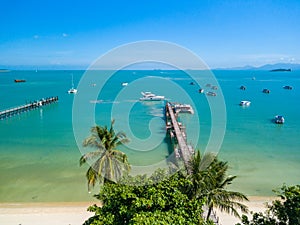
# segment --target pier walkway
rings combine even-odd
[[[172,142],[174,146],[175,155],[181,157],[187,169],[188,169],[187,166],[192,154],[194,151],[193,147],[187,144],[185,129],[182,125],[182,124],[177,121],[177,115],[174,111],[174,109],[173,105],[169,102],[167,102],[166,105],[166,126]]]
[[[33,102],[16,107],[1,111],[0,112],[0,119],[2,120],[13,116],[18,114],[32,110],[58,101],[58,97],[50,97],[48,98],[44,98]]]
[[[188,173],[191,174],[191,172],[188,166],[189,161],[193,154],[194,154],[194,150],[192,146],[187,144],[187,142],[185,128],[179,121],[178,123],[177,115],[180,113],[172,103],[168,102],[167,101],[165,109],[166,123],[167,132],[170,136],[171,142],[174,148],[174,152],[176,156],[182,158],[183,161]],[[219,222],[219,217],[217,216],[215,211],[212,211],[210,218],[216,225],[221,225],[220,220]],[[206,214],[207,216],[208,208],[205,208],[203,217],[204,219]]]

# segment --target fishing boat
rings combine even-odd
[[[261,92],[269,94],[270,92],[270,90],[268,89],[263,89],[263,91]]]
[[[294,88],[291,86],[283,86],[283,88],[288,90],[292,90]]]
[[[26,80],[22,79],[15,79],[14,82],[18,83],[22,82],[26,82]]]
[[[246,87],[242,85],[243,86],[240,86],[241,91],[242,90],[246,90]]]

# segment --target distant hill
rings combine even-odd
[[[268,70],[268,71],[281,69],[286,70],[291,69],[292,71],[295,70],[300,70],[300,64],[284,63],[279,63],[275,64],[268,64],[258,67],[256,67],[248,65],[241,67],[225,68],[221,68],[219,69],[232,70]]]
[[[279,63],[275,64],[268,64],[257,68],[257,69],[264,70],[269,70],[284,69],[299,70],[300,68],[300,64],[296,64],[282,63]]]

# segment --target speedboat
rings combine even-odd
[[[177,113],[187,113],[194,114],[194,111],[191,105],[189,104],[175,104],[174,106],[176,114]]]
[[[204,93],[204,89],[199,89],[199,93]]]
[[[210,96],[215,96],[218,95],[214,92],[207,92],[206,94]]]
[[[270,91],[269,89],[263,89],[262,93],[263,92],[264,93],[268,93],[269,95]]]
[[[292,90],[294,88],[291,86],[283,86],[283,88],[288,90]]]
[[[123,86],[127,86],[129,84],[127,82],[123,82],[122,85]]]
[[[250,101],[246,101],[245,100],[241,101],[239,105],[242,106],[250,106],[251,102]]]
[[[140,93],[144,96],[140,98],[140,101],[161,101],[165,100],[165,96],[162,96],[156,95],[150,92],[142,92]]]
[[[283,124],[285,121],[284,117],[280,115],[276,115],[274,119],[275,123],[278,124]]]

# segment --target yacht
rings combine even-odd
[[[73,75],[72,73],[72,85],[71,89],[68,90],[68,94],[76,94],[77,93],[77,89],[74,88]]]
[[[156,95],[150,92],[142,92],[140,93],[144,96],[140,98],[140,101],[161,101],[165,100],[165,96],[162,96]]]
[[[275,123],[278,124],[283,124],[285,121],[284,117],[280,115],[276,115],[274,119]]]
[[[251,102],[250,101],[246,101],[244,100],[240,102],[240,106],[250,106]]]

